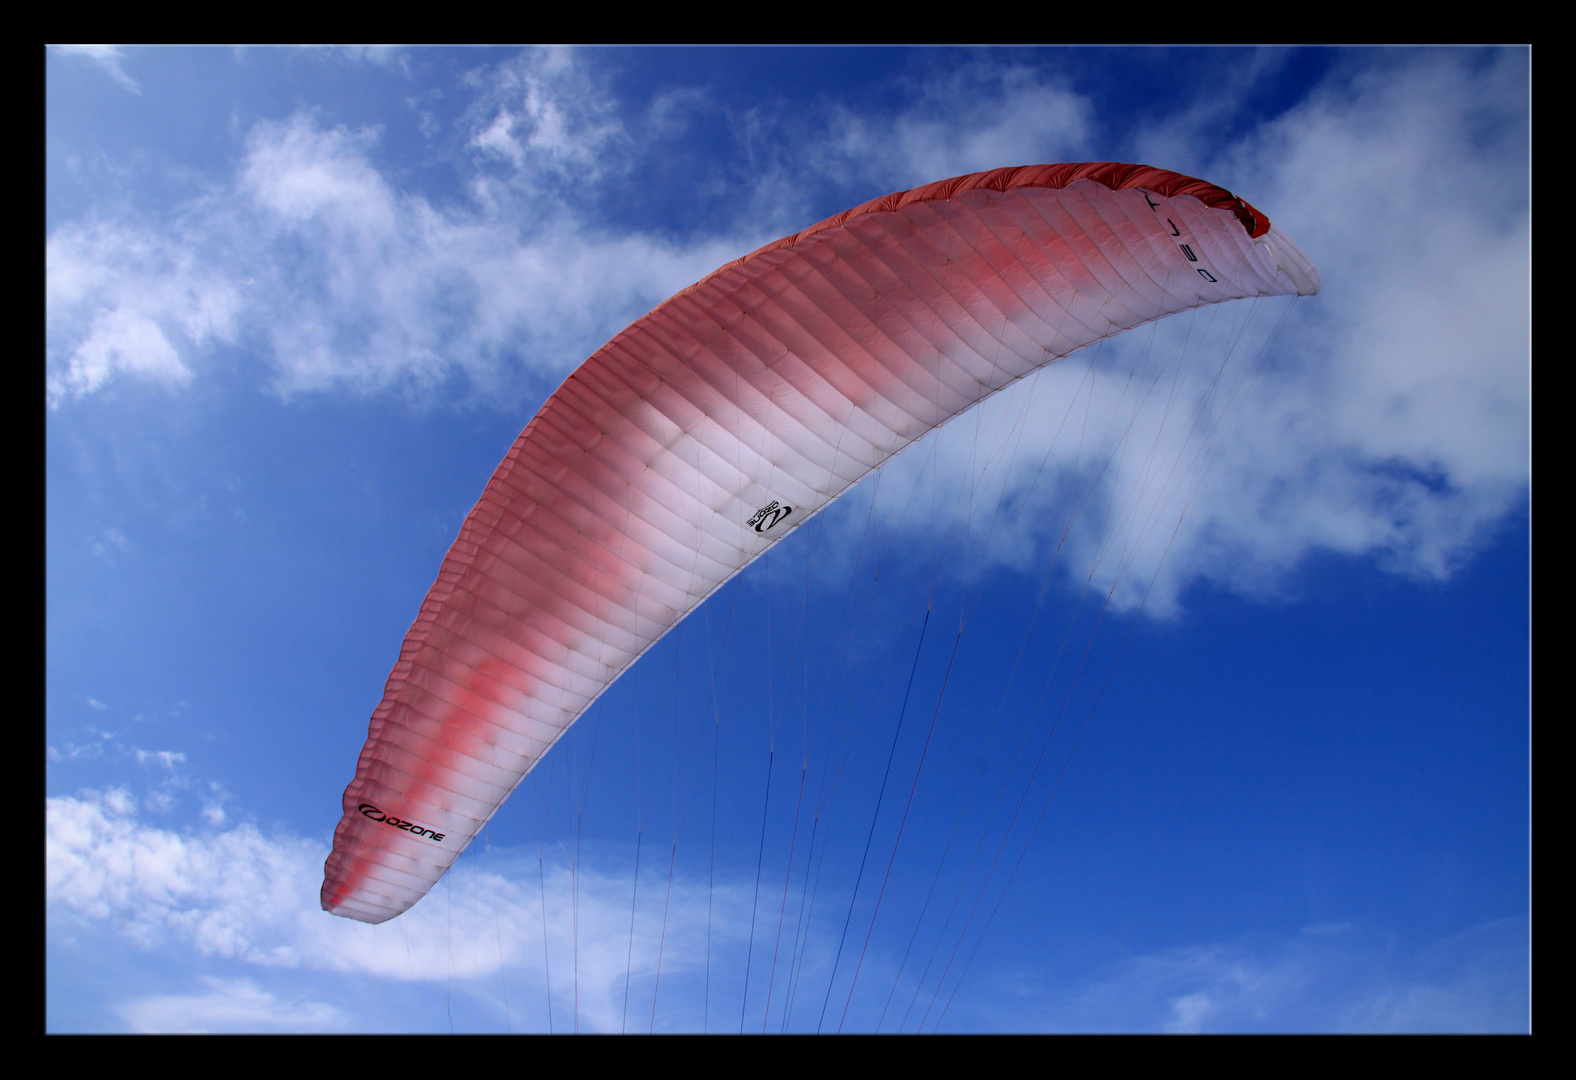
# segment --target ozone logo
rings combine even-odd
[[[1177,244],[1184,256],[1191,262],[1196,263],[1200,262],[1200,258],[1190,244],[1182,243],[1180,238],[1182,233],[1173,219],[1167,218],[1166,222],[1170,229],[1170,234],[1173,238],[1177,238]],[[1196,267],[1197,273],[1210,283],[1216,283],[1220,280],[1204,267]],[[1151,209],[1158,215],[1159,204],[1150,199],[1148,192],[1143,192],[1145,199]]]
[[[766,506],[756,511],[746,523],[747,527],[753,528],[757,533],[763,533],[768,531],[793,512],[793,507],[779,504],[778,500],[773,500]]]
[[[441,843],[446,834],[421,826],[409,821],[386,815],[372,804],[361,804],[358,809],[363,816],[401,830]]]

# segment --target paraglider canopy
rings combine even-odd
[[[919,438],[1017,380],[1095,341],[1179,311],[1237,298],[1317,293],[1319,274],[1295,244],[1248,203],[1214,184],[1150,166],[1094,162],[997,169],[941,181],[867,202],[731,262],[637,320],[581,365],[546,402],[501,462],[441,566],[375,709],[326,868],[321,904],[335,914],[377,924],[405,911],[425,894],[547,751],[617,677],[710,594],[866,475]]]

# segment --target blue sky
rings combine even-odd
[[[47,1027],[53,1031],[1519,1031],[1529,1026],[1529,52],[1501,50],[52,49],[46,56],[46,729]],[[1083,159],[1137,161],[1202,177],[1245,197],[1293,236],[1321,269],[1324,293],[1181,316],[1057,364],[920,443],[722,590],[599,700],[425,901],[377,929],[319,911],[322,864],[373,705],[443,555],[503,452],[557,384],[622,326],[726,261],[874,196],[982,168]],[[1155,356],[1185,357],[1167,392],[1220,422],[1156,485],[1142,453],[1156,418],[1120,391]],[[1160,523],[1135,544],[1123,523]]]

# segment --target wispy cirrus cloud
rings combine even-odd
[[[1042,566],[1058,550],[1073,583],[1090,582],[1118,606],[1174,615],[1187,588],[1202,580],[1245,595],[1272,597],[1292,587],[1298,565],[1315,551],[1370,558],[1394,572],[1425,579],[1448,578],[1526,495],[1529,475],[1530,277],[1525,66],[1516,58],[1424,53],[1377,70],[1337,71],[1322,91],[1275,120],[1213,150],[1205,166],[1283,224],[1321,267],[1325,290],[1315,298],[1178,317],[1113,341],[1005,392],[941,434],[934,465],[922,454],[899,464],[890,491],[915,489],[914,469],[934,468],[935,505],[916,512],[905,498],[890,502],[888,518],[955,531],[960,511],[977,523],[1002,522],[996,557],[1018,567]],[[1181,359],[1195,349],[1197,359],[1180,375]]]
[[[189,992],[128,995],[112,1008],[131,1031],[319,1031],[381,1023],[387,995],[367,987],[434,987],[464,997],[470,1026],[518,1030],[547,1027],[549,982],[555,1030],[737,1030],[752,891],[747,881],[706,886],[682,873],[669,885],[662,867],[646,879],[634,908],[629,873],[546,864],[502,851],[463,861],[427,899],[396,920],[375,928],[326,915],[315,904],[325,850],[319,843],[245,824],[183,832],[142,821],[139,800],[121,788],[46,802],[46,901],[58,947],[90,950],[101,934],[128,942],[153,966],[188,972],[192,953],[226,974],[198,976]],[[1267,935],[1172,948],[1119,961],[1086,984],[1047,984],[1042,975],[1018,976],[1010,955],[973,974],[973,986],[990,984],[991,1015],[982,1015],[967,986],[948,1012],[947,1029],[1127,1031],[1520,1031],[1528,1024],[1526,920],[1512,917],[1421,944],[1349,925],[1314,926],[1286,938]],[[322,977],[350,976],[368,1015],[351,1016],[342,998],[324,994]],[[823,941],[806,949],[805,982],[818,988],[828,972]],[[752,980],[753,1018],[766,1008],[762,970]],[[819,988],[800,1002],[797,1022],[813,1019]],[[779,1020],[790,977],[785,967],[772,1012]],[[872,978],[889,960],[872,957]]]
[[[865,115],[840,106],[830,111],[825,141],[812,156],[818,167],[825,167],[828,156],[849,173],[901,190],[940,179],[1002,166],[1087,159],[1096,124],[1095,108],[1088,95],[1073,88],[1071,83],[1019,65],[975,61],[916,79],[904,108],[890,115]]]
[[[227,979],[204,976],[198,980],[208,987],[208,991],[182,995],[152,995],[123,1002],[115,1008],[131,1032],[142,1033],[318,1032],[343,1030],[349,1021],[344,1011],[328,1003],[305,1000],[284,1000],[277,994],[264,990],[248,979]]]
[[[277,392],[431,392],[457,377],[473,390],[511,386],[524,374],[533,386],[555,382],[602,341],[606,326],[627,320],[736,254],[737,245],[704,239],[690,247],[636,235],[607,236],[588,231],[567,211],[523,223],[500,206],[439,206],[392,185],[370,159],[376,133],[324,127],[300,113],[286,121],[255,126],[236,174],[219,193],[186,207],[178,226],[163,231],[126,220],[64,226],[50,237],[47,250],[47,390],[52,406],[98,392],[116,380],[142,381],[178,390],[189,385],[215,345],[244,345],[269,369]]]
[[[626,150],[633,137],[620,116],[619,102],[568,49],[533,50],[471,78],[479,93],[469,106],[464,121],[470,130],[468,146],[482,156],[507,162],[511,179],[531,191],[551,182],[593,182],[604,172],[627,164]]]
[[[154,959],[166,957],[173,969],[185,970],[189,954],[232,965],[236,975],[210,980],[208,990],[125,1001],[116,1010],[136,1030],[199,1030],[181,1024],[221,1024],[211,1030],[320,1030],[344,1023],[335,1007],[296,1002],[269,1019],[265,1003],[297,995],[301,987],[290,972],[309,971],[454,987],[475,998],[496,1024],[534,1025],[548,1016],[548,978],[558,1026],[600,1031],[698,1029],[706,1024],[707,992],[736,999],[748,929],[750,892],[742,883],[720,882],[712,890],[683,873],[670,882],[646,879],[635,907],[629,872],[546,864],[504,853],[463,861],[426,900],[393,922],[374,927],[327,915],[316,902],[327,850],[317,842],[209,816],[205,828],[183,830],[144,821],[144,807],[159,811],[157,801],[113,789],[46,801],[46,896],[56,939],[91,941],[99,933],[117,937]]]
[[[188,356],[213,344],[235,342],[241,314],[241,287],[233,274],[204,257],[199,240],[178,230],[174,236],[133,222],[100,222],[62,226],[46,241],[46,393],[51,404],[97,392],[116,379],[135,379],[174,389],[185,388],[195,375]]]
[[[1486,923],[1423,946],[1380,936],[1353,925],[1313,926],[1291,937],[1266,936],[1182,947],[1131,958],[1069,1001],[1070,1029],[1178,1032],[1512,1032],[1528,1030],[1527,921],[1514,918]]]
[[[108,45],[66,45],[57,47],[61,52],[79,55],[93,62],[123,88],[135,94],[141,94],[140,85],[124,69],[121,63],[122,51],[119,47]]]
[[[1181,443],[1176,458],[1210,463],[1180,486],[1155,483],[1153,456],[1125,453],[1102,472],[1090,506],[1127,508],[1071,533],[1066,562],[1073,580],[1092,579],[1120,605],[1173,614],[1190,584],[1203,580],[1247,595],[1276,595],[1315,550],[1374,558],[1398,573],[1446,578],[1525,494],[1527,475],[1530,226],[1526,195],[1526,89],[1523,57],[1427,52],[1356,70],[1335,69],[1320,91],[1273,120],[1230,139],[1198,137],[1200,166],[1244,191],[1299,239],[1325,271],[1325,292],[1290,311],[1217,444]],[[472,76],[466,197],[443,205],[400,184],[378,164],[379,132],[326,126],[307,112],[252,127],[235,174],[165,229],[120,219],[60,228],[48,242],[48,396],[54,406],[126,379],[178,390],[191,384],[215,347],[250,347],[278,394],[404,394],[414,401],[535,399],[628,320],[762,239],[695,233],[680,241],[598,223],[565,184],[592,192],[660,148],[662,125],[638,136],[606,85],[569,51],[531,53]],[[780,216],[837,177],[892,187],[1007,162],[1109,154],[1087,143],[1099,120],[1093,103],[1066,84],[1011,64],[977,62],[934,75],[900,111],[859,113],[832,104],[807,116],[733,116],[761,168],[737,199]],[[1057,436],[1037,412],[989,481],[973,474],[974,440],[953,437],[937,458],[942,475],[972,486],[964,505],[978,516],[1008,508],[1024,525],[1000,546],[1003,560],[1027,567],[1063,543],[1060,476],[1089,462],[1090,444]],[[1133,445],[1215,391],[1206,377],[1150,400],[1132,419]],[[1035,390],[1027,385],[995,402],[983,419],[1002,437]],[[1215,122],[1211,112],[1164,126],[1166,139]],[[1249,87],[1274,65],[1270,57],[1241,76]],[[1149,522],[1126,537],[1108,524]],[[1110,363],[1095,383],[1125,377]],[[1113,342],[1116,358],[1142,346]]]

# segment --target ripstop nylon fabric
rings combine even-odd
[[[1038,368],[1102,338],[1176,311],[1233,298],[1317,292],[1319,278],[1305,256],[1258,212],[1213,185],[1147,167],[1092,163],[977,174],[878,199],[730,264],[636,321],[584,363],[548,400],[500,464],[451,549],[407,637],[372,721],[324,872],[323,907],[374,924],[402,913],[427,892],[540,758],[610,683],[702,600],[863,476],[940,424]]]

